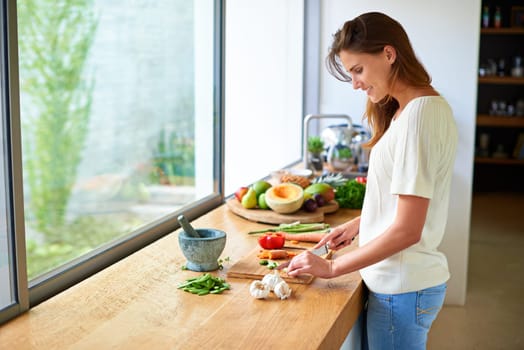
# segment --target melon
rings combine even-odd
[[[265,193],[266,204],[270,207],[269,208],[278,213],[287,214],[298,211],[302,206],[304,199],[304,191],[302,187],[293,183],[282,183],[268,189]]]

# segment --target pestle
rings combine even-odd
[[[178,221],[184,230],[187,235],[196,238],[201,238],[197,231],[193,228],[183,214],[182,214],[177,217]]]

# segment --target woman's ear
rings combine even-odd
[[[394,47],[389,45],[387,45],[384,47],[384,51],[386,58],[390,64],[393,64],[395,62],[396,58],[396,51]]]

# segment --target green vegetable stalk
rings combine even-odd
[[[301,224],[298,222],[288,224],[281,224],[275,228],[248,232],[248,234],[257,234],[271,232],[276,232],[297,233],[324,233],[328,232],[330,227],[329,224],[323,223],[309,223]]]

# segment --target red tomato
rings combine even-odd
[[[367,183],[367,177],[361,176],[359,176],[355,178],[356,181],[360,183],[365,184]]]
[[[261,247],[265,249],[279,249],[283,247],[285,243],[285,237],[281,234],[283,233],[266,233],[265,235],[258,238],[258,242]]]

